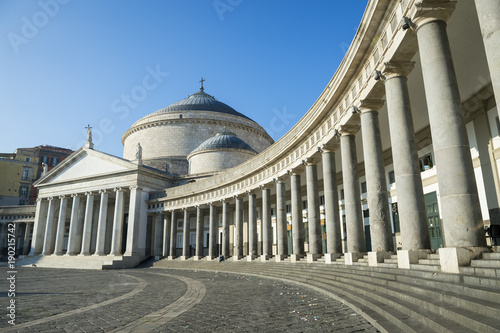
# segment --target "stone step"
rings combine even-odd
[[[430,253],[427,255],[427,259],[430,259],[439,260],[440,258],[439,254],[435,253]]]
[[[500,278],[500,269],[495,268],[479,267],[475,267],[470,266],[466,267],[460,267],[459,270],[461,274],[471,275],[485,277],[493,277]]]
[[[418,263],[421,265],[427,265],[440,266],[440,260],[438,259],[419,259]]]
[[[396,263],[384,261],[383,263],[377,263],[377,267],[392,268],[398,268],[398,265],[396,261]]]
[[[410,264],[410,269],[413,270],[434,271],[433,272],[437,271],[441,271],[440,266],[424,264]]]
[[[482,256],[483,259],[495,259],[500,260],[500,252],[486,252],[488,253],[483,253]]]
[[[494,259],[477,259],[471,261],[471,266],[474,267],[492,268],[496,268],[500,269],[500,260]]]
[[[397,262],[397,258],[392,258],[392,257],[388,259],[384,259],[384,263],[391,264],[396,264],[397,266],[398,260]]]

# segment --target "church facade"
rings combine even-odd
[[[65,260],[94,267],[131,267],[151,256],[173,260],[210,260],[222,255],[238,260],[315,261],[322,257],[327,264],[339,260],[348,265],[363,261],[370,266],[381,265],[396,255],[397,267],[407,269],[431,253],[438,252],[441,271],[454,272],[491,249],[500,220],[500,121],[495,96],[500,96],[499,23],[500,13],[497,1],[370,0],[352,44],[328,85],[305,115],[291,130],[275,143],[260,125],[204,92],[204,88],[189,97],[140,119],[123,135],[124,155],[120,158],[94,150],[90,141],[38,181],[39,192],[30,253],[40,263],[58,266]]]

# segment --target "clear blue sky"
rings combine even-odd
[[[335,72],[352,40],[368,0],[336,0],[312,1],[278,0],[274,1],[254,0],[168,0],[128,1],[51,0],[29,1],[1,0],[0,5],[0,152],[12,152],[19,147],[31,147],[43,144],[75,149],[84,144],[87,123],[93,127],[96,149],[118,156],[122,155],[121,135],[138,119],[198,91],[201,77],[205,78],[205,91],[259,123],[277,141],[307,112]]]

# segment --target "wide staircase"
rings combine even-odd
[[[105,269],[119,269],[136,267],[139,263],[145,259],[140,257],[118,256],[83,256],[75,255],[77,256],[57,255],[38,255],[36,256],[31,256],[17,259],[15,263],[15,267],[29,267],[34,266],[38,267],[55,268],[84,269],[96,269],[100,270]]]
[[[440,271],[438,254],[431,254],[425,259],[421,259],[409,269],[398,269],[396,255],[386,260],[381,266],[371,267],[363,259],[351,266],[345,265],[342,258],[331,264],[326,264],[322,260],[311,264],[304,261],[293,263],[286,260],[278,263],[271,260],[266,262],[241,260],[237,261],[227,260],[220,263],[216,261],[172,260],[163,259],[154,263],[152,268],[202,270],[208,270],[269,277],[299,284],[323,292],[346,304],[362,315],[382,332],[500,332],[500,253],[485,253],[481,259],[472,261],[471,266],[461,268],[460,274],[444,273]]]

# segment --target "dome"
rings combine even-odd
[[[154,116],[170,112],[189,111],[208,111],[215,112],[237,116],[245,118],[251,120],[250,118],[238,112],[231,107],[224,103],[219,101],[212,96],[204,92],[203,86],[199,91],[191,95],[187,98],[174,103],[147,116]]]
[[[200,152],[206,150],[234,149],[247,150],[256,154],[257,152],[253,149],[245,142],[239,138],[233,133],[226,130],[216,133],[216,135],[208,139],[199,145],[191,154]]]

